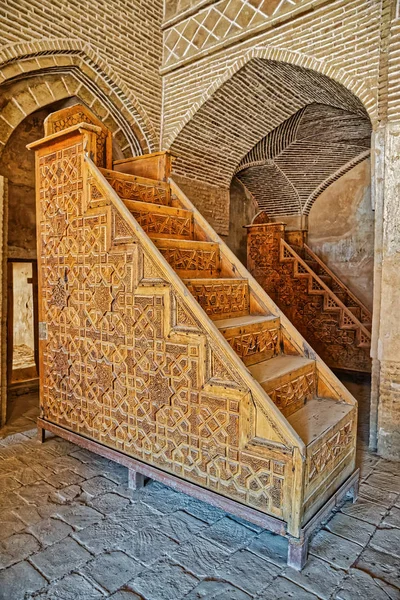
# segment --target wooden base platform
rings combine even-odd
[[[350,493],[353,503],[358,498],[359,468],[352,474],[309,522],[302,527],[300,537],[296,539],[287,533],[286,523],[272,516],[268,515],[194,484],[135,459],[121,452],[114,450],[94,441],[49,422],[39,418],[37,422],[38,430],[38,439],[42,444],[45,440],[45,434],[46,430],[81,447],[129,468],[129,487],[136,490],[144,485],[144,477],[148,477],[164,484],[178,491],[185,493],[244,519],[288,539],[288,566],[300,571],[304,566],[307,560],[308,546],[311,536],[318,530],[323,522],[327,520],[332,510],[345,501],[346,496]]]

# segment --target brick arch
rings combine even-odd
[[[242,158],[265,136],[305,106],[315,103],[334,107],[369,120],[368,114],[362,102],[346,87],[329,77],[308,68],[265,58],[252,56],[251,60],[241,59],[246,63],[221,85],[214,92],[194,114],[186,124],[169,148],[179,156],[174,165],[175,172],[182,177],[187,176],[212,185],[227,189],[234,173]]]
[[[108,125],[113,131],[113,136],[120,139],[125,138],[126,156],[151,152],[158,149],[158,137],[150,119],[128,88],[100,57],[85,43],[78,40],[44,40],[23,44],[9,45],[0,52],[0,85],[35,75],[57,74],[61,77],[68,73],[80,82],[83,96],[80,100],[90,105],[87,99],[93,102],[92,110],[101,118],[108,118]]]
[[[365,83],[349,75],[344,69],[333,66],[330,62],[313,57],[306,54],[272,46],[249,49],[230,66],[226,70],[222,75],[213,81],[197,102],[195,102],[168,136],[164,143],[166,148],[170,147],[184,127],[213,95],[219,89],[227,82],[250,61],[257,58],[285,63],[312,71],[325,76],[347,89],[354,97],[358,99],[373,124],[377,121],[377,100]]]

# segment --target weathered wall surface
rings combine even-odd
[[[237,178],[233,178],[230,190],[230,202],[229,225],[229,234],[226,236],[222,236],[225,242],[234,253],[245,266],[247,265],[247,235],[245,226],[250,224],[253,218],[258,211],[258,207],[253,197],[242,183]]]
[[[26,118],[15,130],[0,157],[0,174],[8,179],[8,258],[22,258],[29,259],[36,258],[36,215],[35,192],[35,163],[34,154],[26,148],[27,144],[43,137],[43,122],[49,111],[44,109]]]
[[[371,207],[370,162],[368,158],[349,171],[324,191],[316,200],[309,215],[309,245],[316,253],[347,286],[365,303],[368,308],[372,309],[373,285],[374,227],[374,214]]]
[[[5,53],[8,46],[12,47],[19,43],[25,44],[24,53],[28,54],[29,44],[39,42],[52,48],[52,42],[57,41],[60,50],[79,46],[79,42],[87,45],[98,57],[99,68],[107,67],[127,86],[139,103],[156,130],[159,131],[161,114],[161,79],[159,73],[162,54],[162,35],[160,27],[163,16],[163,0],[115,0],[111,3],[105,3],[101,0],[94,0],[89,3],[72,0],[68,2],[55,2],[48,0],[33,3],[28,0],[9,0],[2,4],[0,10],[0,46]]]

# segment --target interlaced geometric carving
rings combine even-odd
[[[329,437],[312,453],[308,460],[308,481],[310,482],[323,471],[328,469],[332,469],[341,457],[342,457],[352,448],[355,434],[354,429],[354,422],[351,420]]]
[[[101,182],[91,176],[84,161],[81,137],[77,135],[66,144],[39,156],[39,212],[41,313],[48,326],[48,338],[41,341],[42,369],[41,409],[43,418],[169,472],[261,510],[282,517],[288,458],[283,460],[254,452],[245,447],[250,433],[247,416],[251,411],[251,393],[238,372],[231,367],[227,358],[215,347],[185,304],[185,298],[178,293],[142,245],[131,224],[101,192]],[[247,287],[242,282],[213,291],[231,308],[234,301],[239,308],[246,307]],[[84,188],[84,177],[89,179]]]
[[[215,250],[209,251],[196,248],[194,250],[182,248],[163,247],[162,244],[158,244],[158,248],[170,265],[177,271],[181,270],[206,271],[210,274],[217,273],[219,266],[219,251]]]
[[[46,135],[50,135],[66,129],[75,125],[82,123],[86,123],[97,126],[101,129],[96,138],[96,159],[98,167],[109,167],[110,160],[109,155],[111,148],[111,134],[103,124],[91,114],[85,106],[77,104],[73,106],[51,114],[46,120],[45,125],[46,131]]]
[[[193,221],[191,217],[172,215],[144,212],[139,209],[137,210],[130,210],[133,216],[146,232],[149,235],[154,237],[159,235],[160,236],[169,237],[173,236],[185,239],[193,239]]]
[[[153,184],[148,184],[135,181],[130,181],[123,178],[119,178],[115,171],[111,176],[107,170],[104,174],[111,186],[121,198],[135,201],[139,201],[163,205],[168,205],[169,201],[169,198],[166,192],[166,187]]]
[[[270,397],[283,413],[286,416],[293,412],[303,405],[305,401],[313,396],[315,392],[316,386],[315,374],[314,371],[302,374],[296,378],[289,381],[274,389],[269,392]]]
[[[217,280],[206,283],[202,283],[192,280],[186,284],[189,290],[208,315],[212,317],[231,315],[238,316],[248,314],[249,310],[248,285],[247,280]]]
[[[332,367],[366,371],[370,371],[370,359],[367,351],[369,344],[365,334],[356,318],[331,291],[325,288],[317,275],[310,267],[306,269],[303,259],[283,240],[284,232],[280,224],[268,224],[263,227],[259,226],[248,229],[248,268],[260,284],[275,301],[281,309],[321,357]],[[299,273],[301,265],[303,272]]]
[[[249,359],[252,357],[262,353],[265,354],[265,359],[271,358],[279,353],[279,328],[269,329],[263,329],[261,328],[257,331],[237,333],[225,333],[224,337],[242,360],[247,364]]]

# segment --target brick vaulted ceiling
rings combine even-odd
[[[308,214],[316,197],[332,182],[369,155],[371,129],[369,120],[344,110],[321,104],[312,104],[299,111],[262,139],[242,160],[237,169],[236,175],[252,194],[260,209],[272,216],[295,214]]]
[[[369,148],[370,122],[362,103],[345,87],[326,76],[311,70],[286,63],[254,58],[217,89],[215,93],[203,104],[176,137],[170,148],[178,156],[173,169],[180,175],[189,177],[227,189],[238,167],[249,152],[270,133],[296,114],[295,128],[300,126],[304,136],[303,158],[306,153],[306,138],[314,134],[317,120],[315,111],[319,110],[322,120],[318,125],[319,137],[324,136],[326,149],[330,144],[336,148],[332,133],[334,128],[342,142],[339,151],[354,158],[354,150],[347,151],[347,145],[356,146],[362,152]],[[304,195],[289,191],[293,202],[290,213],[299,212]],[[270,175],[285,184],[285,194],[289,194],[283,170],[270,170]],[[308,159],[314,166],[322,160],[322,156],[310,151]],[[362,142],[354,131],[362,124]],[[312,107],[302,112],[309,105],[319,105],[319,109]],[[328,123],[329,134],[323,131]],[[333,167],[337,168],[339,160],[335,161]],[[338,124],[336,130],[332,123]]]

